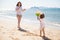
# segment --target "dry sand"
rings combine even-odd
[[[39,34],[39,29],[40,31],[39,27],[35,27],[38,25],[31,25],[23,23],[21,23],[21,28],[22,28],[26,31],[19,31],[17,28],[17,20],[10,19],[6,18],[0,18],[0,40],[60,40],[60,30],[47,27],[45,29],[46,37],[44,38],[45,37],[40,37]]]

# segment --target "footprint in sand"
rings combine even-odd
[[[7,29],[3,26],[1,26],[0,29]]]
[[[39,35],[32,33],[28,32],[28,33],[22,35],[25,36],[39,36]]]
[[[1,32],[4,34],[5,34],[5,32]]]
[[[17,38],[13,39],[16,40],[20,40]]]
[[[3,28],[3,26],[0,27]]]
[[[2,25],[0,28],[0,33],[2,31],[4,27]]]
[[[14,38],[13,36],[8,36],[13,40],[19,40],[19,38],[15,38],[17,37]]]
[[[2,25],[0,28],[0,31],[3,27]]]

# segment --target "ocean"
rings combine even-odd
[[[24,12],[23,11],[23,15],[22,18],[26,19],[32,22],[37,22],[37,19],[35,14],[37,10],[39,10],[45,14],[45,20],[48,21],[60,24],[60,8],[44,8],[36,7],[32,7],[28,9]],[[0,11],[0,15],[3,15],[8,17],[8,16],[12,17],[16,17],[16,12],[11,10],[7,10],[3,11]]]

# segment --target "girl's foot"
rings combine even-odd
[[[45,35],[42,36],[45,37]]]

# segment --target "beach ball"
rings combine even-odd
[[[35,15],[38,16],[42,15],[41,14],[40,10],[39,12],[38,10]]]

